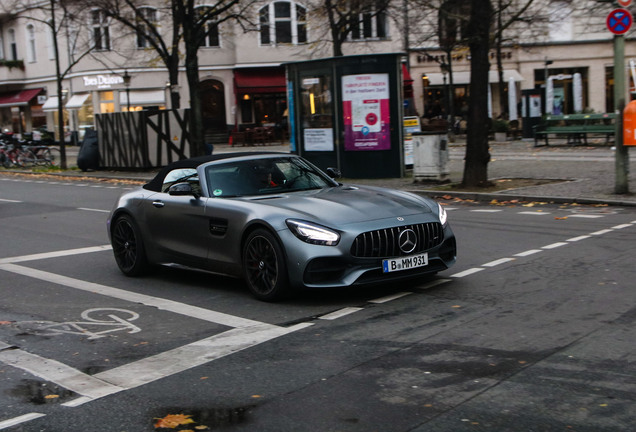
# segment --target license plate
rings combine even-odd
[[[428,253],[418,255],[408,256],[392,259],[387,259],[383,260],[383,272],[386,273],[390,272],[407,270],[420,267],[427,266],[428,264]]]

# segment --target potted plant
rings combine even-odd
[[[510,128],[509,122],[503,119],[494,120],[492,125],[495,136],[495,142],[503,142],[507,141],[507,133]]]

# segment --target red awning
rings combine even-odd
[[[407,67],[405,63],[402,63],[402,65],[403,81],[404,85],[411,85],[413,84],[413,80],[411,77]]]
[[[4,93],[0,94],[0,107],[26,106],[30,104],[31,100],[41,93],[45,89],[41,88],[35,89],[29,89],[18,91]]]
[[[286,82],[285,69],[280,67],[274,68],[264,68],[234,69],[235,84],[238,94],[265,93],[286,93]]]

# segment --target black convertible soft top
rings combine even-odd
[[[195,168],[202,164],[209,162],[214,161],[232,158],[237,158],[249,156],[278,155],[283,155],[290,156],[291,154],[287,153],[265,152],[248,152],[226,153],[216,154],[196,157],[173,162],[163,167],[152,180],[144,185],[143,188],[151,191],[160,192],[165,178],[168,173],[175,169],[186,168]]]

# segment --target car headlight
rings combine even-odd
[[[447,221],[447,213],[446,211],[441,204],[438,203],[438,212],[440,221],[443,226],[446,225]]]
[[[325,227],[315,224],[291,219],[286,221],[287,225],[294,235],[303,241],[311,244],[331,246],[337,245],[340,239],[339,233]]]

